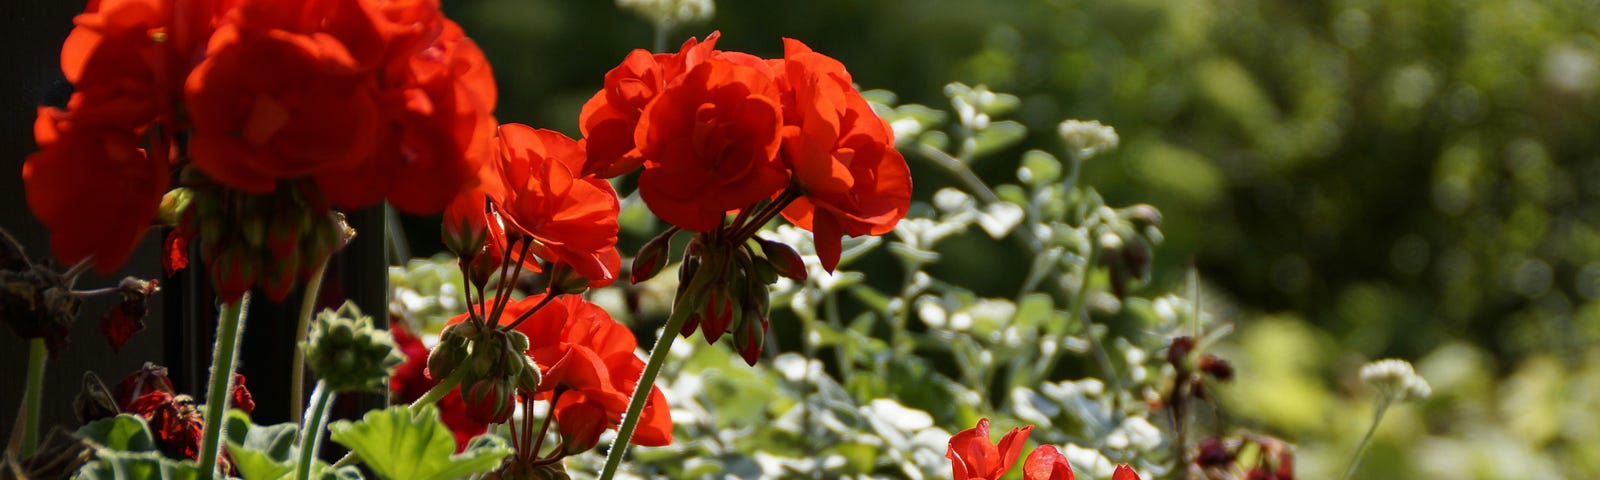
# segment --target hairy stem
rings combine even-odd
[[[599,478],[603,480],[608,480],[614,477],[636,428],[655,381],[666,361],[672,344],[694,309],[696,302],[691,299],[676,305],[660,336],[651,350],[651,354],[634,390],[627,410],[606,458],[606,462]],[[690,292],[695,292],[694,283],[704,283],[704,281],[694,281],[711,275],[697,275],[695,280],[691,280]]]
[[[295,480],[309,480],[313,463],[320,449],[322,434],[326,427],[329,419],[328,410],[332,405],[334,397],[334,392],[328,388],[326,382],[319,380],[313,391],[311,409],[304,418],[300,431],[299,459],[296,465]]]
[[[210,383],[207,392],[204,431],[199,458],[199,471],[217,477],[216,469],[222,432],[225,425],[224,416],[229,406],[238,351],[237,347],[241,337],[249,300],[249,293],[245,292],[237,302],[223,305],[219,320]]]

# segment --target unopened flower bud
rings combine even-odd
[[[799,254],[789,245],[757,237],[755,239],[762,250],[762,254],[779,275],[798,281],[804,281],[807,277],[807,270]]]
[[[1179,336],[1172,339],[1167,350],[1167,361],[1181,372],[1188,371],[1188,358],[1190,354],[1196,346],[1196,342],[1194,338],[1189,336]]]
[[[735,347],[747,365],[754,366],[758,361],[762,351],[768,327],[768,320],[763,317],[759,317],[753,312],[747,312],[746,319],[736,332],[734,338]],[[746,306],[747,310],[754,307]]]
[[[470,259],[481,251],[482,247],[488,243],[489,234],[487,198],[481,193],[473,192],[459,196],[445,211],[442,224],[442,234],[443,242],[448,249],[462,259]]]
[[[512,399],[513,388],[503,379],[484,378],[474,382],[463,397],[468,417],[479,423],[492,424],[502,423],[510,419],[514,409]]]
[[[1210,375],[1220,381],[1229,381],[1233,377],[1234,369],[1230,363],[1212,354],[1204,354],[1200,360],[1200,370]]]
[[[255,248],[261,248],[266,245],[267,229],[266,217],[258,214],[246,216],[238,220],[240,223],[240,232],[245,240],[245,244]]]
[[[517,387],[519,391],[526,392],[536,392],[542,382],[542,374],[537,365],[533,364],[531,358],[524,355],[521,359],[524,363],[524,367],[521,374],[517,378]]]
[[[370,317],[363,314],[348,300],[338,311],[325,310],[318,315],[302,347],[305,351],[308,366],[334,391],[368,390],[379,387],[404,360],[389,333],[375,328]]]
[[[630,280],[633,284],[639,284],[652,278],[665,268],[669,261],[671,239],[680,230],[676,228],[671,228],[646,243],[635,255],[631,269]]]
[[[467,357],[469,340],[465,337],[459,334],[454,327],[469,324],[463,323],[448,328],[441,332],[440,341],[430,353],[427,362],[428,371],[431,378],[437,381],[449,376],[461,363]]]
[[[185,212],[193,200],[194,196],[192,189],[180,187],[172,189],[163,195],[157,214],[157,221],[160,225],[175,226],[181,222]]]
[[[1122,209],[1122,215],[1137,227],[1159,226],[1162,220],[1162,216],[1158,209],[1148,204],[1138,204]]]
[[[558,264],[553,270],[550,282],[551,291],[550,294],[577,294],[582,293],[589,288],[590,280],[577,273],[576,270],[565,264]]]

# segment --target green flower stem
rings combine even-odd
[[[1349,480],[1358,469],[1363,459],[1365,453],[1384,415],[1391,402],[1391,398],[1384,394],[1380,393],[1376,411],[1375,411],[1373,420],[1371,424],[1358,445],[1355,453],[1342,479]]]
[[[248,308],[249,296],[247,291],[238,301],[223,306],[220,314],[210,382],[206,397],[205,428],[199,458],[199,471],[219,479],[216,469],[222,431],[225,425],[224,416],[229,406],[238,351],[237,347],[242,334],[242,328]]]
[[[43,377],[48,351],[44,338],[39,337],[30,339],[29,348],[29,358],[24,397],[24,414],[19,420],[22,434],[19,459],[25,459],[33,455],[38,442],[41,418]]]
[[[304,418],[300,431],[299,459],[296,465],[295,480],[306,480],[310,478],[313,462],[316,457],[321,445],[322,434],[325,430],[330,416],[327,413],[333,402],[335,392],[328,388],[326,382],[319,380],[313,391],[311,409]]]
[[[298,326],[296,331],[295,350],[292,358],[290,390],[291,407],[290,412],[291,418],[303,416],[305,399],[303,389],[305,378],[305,353],[302,344],[306,339],[319,294],[322,281],[329,261],[325,258],[315,270],[304,286],[304,296],[301,302],[301,306]]]
[[[627,449],[655,381],[667,359],[671,347],[685,323],[695,309],[694,301],[690,300],[676,306],[668,320],[660,337],[651,350],[651,354],[634,390],[630,403],[606,458],[606,462],[599,478],[605,480],[613,478]],[[694,283],[704,283],[700,279],[711,275],[697,275],[691,282],[690,295],[697,291],[694,287]]]
[[[467,375],[470,368],[462,367],[457,367],[451,374],[447,376],[416,400],[409,405],[408,409],[414,416],[421,411],[422,408],[436,403],[456,387]]]

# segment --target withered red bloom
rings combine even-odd
[[[950,440],[946,456],[952,461],[952,479],[957,480],[997,480],[1014,466],[1033,427],[1030,425],[1012,429],[1004,435],[998,444],[992,443],[990,439],[988,418],[983,418],[972,428],[956,433]]]
[[[640,123],[642,112],[670,83],[679,78],[688,70],[710,56],[720,33],[714,31],[701,43],[690,37],[675,54],[654,54],[642,49],[632,50],[618,66],[606,73],[604,87],[588,100],[582,108],[579,119],[580,129],[587,147],[587,159],[582,170],[583,174],[609,178],[633,172],[642,166],[644,158],[635,143],[635,131]]]
[[[130,373],[121,380],[115,388],[113,398],[118,408],[123,412],[134,413],[133,402],[148,393],[157,391],[165,393],[170,397],[175,392],[173,384],[168,376],[168,368],[147,362],[140,369]]]
[[[142,281],[130,276],[120,282],[119,287],[122,298],[101,320],[100,329],[108,339],[114,351],[118,351],[133,335],[145,328],[144,319],[148,312],[146,304],[148,297],[159,290],[158,281]]]
[[[789,182],[789,172],[777,158],[782,120],[777,87],[766,64],[753,57],[717,54],[689,70],[682,79],[673,84],[645,109],[634,139],[646,161],[639,182],[639,195],[660,219],[684,229],[703,232],[719,227],[727,211],[740,209],[776,195]]]
[[[892,130],[875,113],[853,86],[850,75],[839,61],[815,52],[795,39],[785,39],[785,55],[778,79],[783,92],[785,127],[782,150],[783,162],[791,169],[805,196],[794,201],[782,214],[794,224],[813,232],[817,252],[825,269],[831,272],[837,265],[841,251],[841,236],[881,235],[889,232],[908,211],[911,191],[911,179],[905,159],[895,150]]]
[[[241,374],[235,373],[234,378],[233,387],[231,391],[231,407],[242,411],[247,414],[252,414],[256,406],[251,393],[245,385],[247,379]]]

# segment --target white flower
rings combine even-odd
[[[1384,359],[1369,363],[1362,367],[1360,374],[1362,380],[1378,389],[1391,400],[1398,401],[1409,401],[1425,399],[1431,394],[1431,386],[1420,376],[1416,374],[1413,367],[1409,362],[1399,359]]]
[[[1075,157],[1080,160],[1085,160],[1117,147],[1119,142],[1118,134],[1112,127],[1106,126],[1097,121],[1066,120],[1059,125],[1058,132]]]

